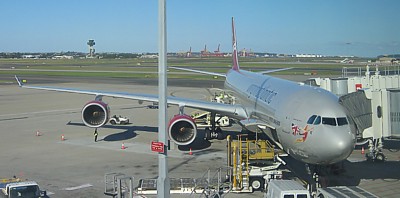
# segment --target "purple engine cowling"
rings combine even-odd
[[[188,115],[183,114],[181,115],[175,115],[170,121],[168,127],[168,132],[170,139],[174,141],[177,145],[187,145],[191,143],[195,140],[197,133],[197,127],[193,118]]]
[[[82,119],[85,125],[89,127],[96,128],[103,126],[109,121],[110,115],[110,110],[108,104],[105,103],[101,101],[91,101],[84,105],[84,106],[82,110]]]

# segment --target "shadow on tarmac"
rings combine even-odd
[[[341,173],[337,174],[333,171],[322,171],[319,175],[319,180],[322,187],[337,186],[358,186],[362,180],[381,180],[388,183],[400,181],[400,171],[398,171],[400,166],[400,161],[389,161],[379,162],[367,161],[366,159],[359,149],[356,149],[353,153],[350,158],[355,158],[360,160],[354,161],[345,160],[341,163],[344,169]],[[286,168],[292,170],[294,176],[299,177],[309,182],[313,183],[311,176],[308,175],[305,168],[305,164],[288,156],[286,157],[282,157],[287,163]],[[389,142],[385,141],[385,149],[384,151],[387,155],[391,152],[398,152],[400,147],[400,142]]]
[[[400,167],[400,161],[395,161],[375,162],[369,161],[351,162],[347,160],[344,163],[346,172],[342,175],[332,175],[326,180],[325,185],[329,186],[348,185],[357,185],[360,183],[361,179],[378,180],[380,179],[386,181],[396,181],[400,179],[400,173],[397,168]]]
[[[115,133],[107,136],[103,139],[101,140],[106,141],[119,141],[131,139],[136,137],[137,135],[136,131],[156,132],[158,132],[158,127],[140,126],[119,125],[105,125],[99,129],[99,133],[101,130],[101,128],[117,129],[124,130],[126,130],[118,133]],[[82,123],[78,123],[68,122],[67,125],[78,126],[84,126],[86,127],[87,126]]]
[[[400,151],[400,140],[398,139],[388,139],[384,140],[384,147],[382,148],[388,149],[389,152],[395,153]]]
[[[124,132],[116,133],[106,136],[101,140],[105,141],[110,141],[108,142],[114,141],[118,141],[131,139],[137,136],[133,129],[129,129],[125,131]]]
[[[189,151],[191,148],[194,151],[196,151],[209,148],[211,146],[211,142],[198,137],[192,143],[188,145],[179,145],[178,148],[181,151]]]
[[[142,131],[153,132],[158,132],[158,127],[141,126],[123,125],[108,125],[108,124],[99,128],[99,129],[104,128],[111,129],[115,129],[128,130],[132,129],[134,131],[138,130]],[[82,123],[77,123],[69,121],[66,125],[79,126],[87,127],[86,125]]]

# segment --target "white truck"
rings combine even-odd
[[[47,191],[41,191],[37,183],[33,181],[24,181],[22,182],[0,183],[1,195],[0,197],[9,198],[38,198],[47,197],[46,192]]]
[[[115,115],[111,117],[109,122],[113,125],[126,125],[130,123],[129,119],[126,117],[122,117],[121,115],[117,116]]]
[[[267,190],[265,194],[264,193],[264,198],[309,198],[311,197],[309,192],[306,188],[296,181],[292,180],[271,180],[268,184]]]

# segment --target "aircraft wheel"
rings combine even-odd
[[[218,198],[222,197],[218,194],[216,194],[212,196],[214,197],[212,198]]]
[[[221,132],[217,134],[217,139],[220,140],[224,140],[225,138],[224,134]]]
[[[257,178],[253,178],[249,181],[252,183],[250,183],[252,188],[253,188],[254,191],[261,191],[263,187],[264,183],[263,179],[262,178],[256,177]]]
[[[115,125],[117,123],[113,120],[112,120],[109,122],[113,125]]]
[[[365,156],[368,162],[369,161],[373,161],[374,159],[374,158],[372,153],[366,153]]]
[[[217,134],[217,139],[219,140],[223,140],[225,138],[221,128],[219,127],[217,127],[215,131]]]
[[[379,153],[377,154],[376,155],[375,161],[376,160],[378,162],[384,162],[385,161],[385,157],[383,153]]]
[[[212,139],[211,136],[211,131],[209,127],[206,127],[205,130],[205,140],[211,140]]]

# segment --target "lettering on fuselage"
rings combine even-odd
[[[250,85],[246,92],[250,95],[269,104],[271,103],[273,99],[278,93],[270,89],[265,88],[252,84],[254,85]]]
[[[275,119],[275,118],[268,116],[268,118],[269,122],[270,122],[276,125],[276,126],[280,126],[280,121]]]

